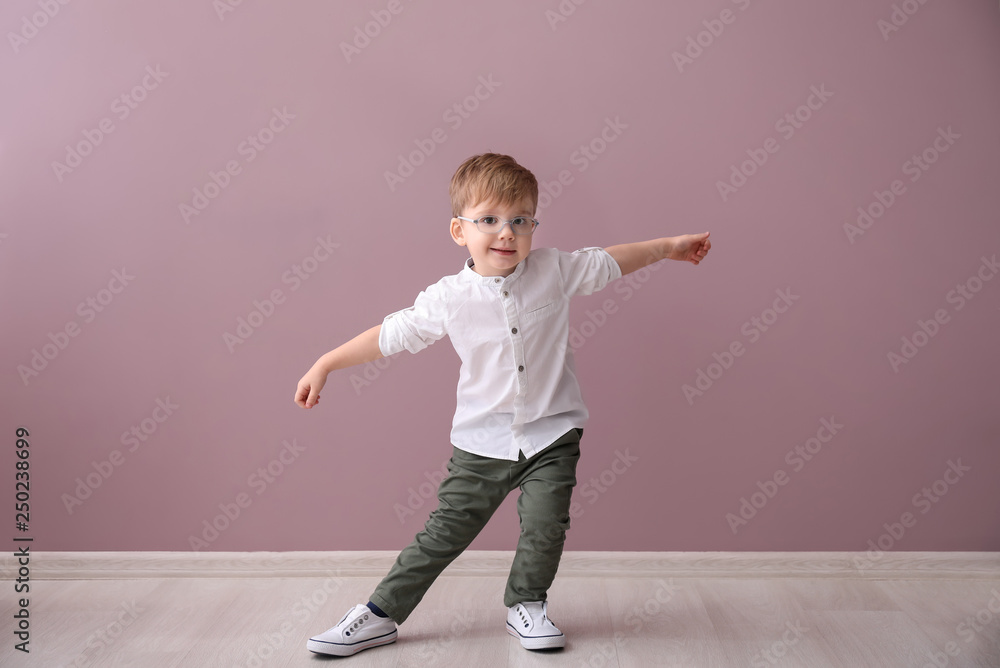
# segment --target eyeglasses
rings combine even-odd
[[[530,235],[540,223],[533,218],[523,216],[519,216],[506,221],[498,216],[492,215],[485,215],[475,220],[459,216],[457,218],[474,223],[479,231],[483,233],[491,234],[500,233],[505,225],[509,225],[514,234],[519,235]]]

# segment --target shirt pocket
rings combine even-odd
[[[520,319],[526,324],[546,321],[555,315],[560,311],[560,307],[563,297],[559,294],[555,292],[547,292],[528,301],[523,305],[520,315]]]
[[[532,308],[524,313],[522,317],[526,320],[529,320],[538,318],[542,318],[555,312],[555,307],[556,303],[554,300],[542,305]]]

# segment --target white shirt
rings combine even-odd
[[[384,317],[378,343],[384,357],[406,350],[416,353],[448,334],[461,362],[451,443],[459,449],[486,457],[517,461],[521,451],[527,459],[548,446],[572,428],[584,428],[589,416],[577,381],[573,352],[569,344],[569,307],[572,296],[592,294],[623,275],[616,260],[601,247],[587,247],[570,253],[552,248],[532,249],[509,276],[483,276],[474,271],[471,256],[458,274],[446,276],[417,295],[414,305]]]

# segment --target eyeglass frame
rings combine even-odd
[[[525,216],[515,216],[515,218],[509,220],[505,220],[494,214],[485,214],[476,219],[471,219],[460,216],[455,217],[459,219],[474,223],[478,231],[485,234],[498,234],[502,232],[504,225],[509,226],[513,234],[520,236],[526,236],[533,235],[534,230],[541,224],[536,218]],[[484,231],[478,227],[479,221],[485,217],[495,217],[501,220],[501,227],[495,232],[488,232]],[[517,218],[526,218],[531,221],[533,225],[530,231],[526,233],[518,233],[513,226],[513,220]]]

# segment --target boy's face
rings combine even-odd
[[[451,234],[457,244],[467,246],[474,263],[473,271],[485,276],[508,276],[515,270],[519,262],[529,255],[533,235],[514,234],[510,224],[505,224],[500,232],[492,233],[481,233],[474,222],[451,218]],[[475,220],[485,215],[495,215],[507,221],[518,216],[535,216],[529,198],[510,206],[502,206],[487,202],[480,202],[462,212],[463,217]]]

